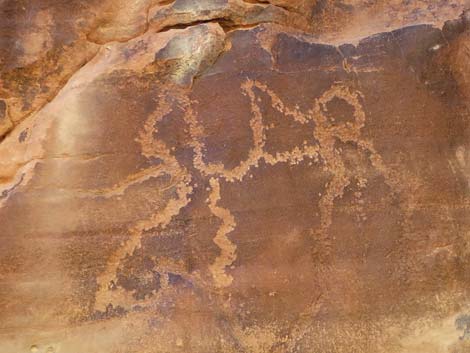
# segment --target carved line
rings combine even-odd
[[[110,293],[109,286],[112,281],[116,280],[116,273],[123,259],[140,247],[144,232],[156,227],[164,228],[170,223],[174,216],[178,215],[181,209],[188,205],[191,200],[190,196],[193,191],[192,185],[190,187],[191,176],[178,162],[163,142],[154,139],[154,134],[157,130],[156,124],[164,118],[171,110],[171,106],[166,100],[165,94],[160,96],[159,105],[153,114],[149,116],[137,140],[141,146],[142,154],[148,158],[157,157],[163,161],[159,169],[158,173],[166,173],[173,176],[176,181],[176,188],[177,198],[169,200],[166,206],[161,210],[156,212],[148,218],[139,221],[130,228],[130,237],[112,256],[108,261],[106,269],[97,279],[99,288],[96,294],[95,301],[95,309],[104,311],[110,302],[115,303],[120,300],[112,293]],[[127,298],[120,298],[125,303],[129,301]]]
[[[226,236],[235,229],[236,225],[235,219],[229,210],[216,205],[221,200],[220,189],[220,181],[216,178],[211,178],[210,183],[212,190],[208,200],[210,211],[223,222],[218,230],[214,238],[214,243],[220,248],[221,253],[210,267],[214,281],[217,287],[228,287],[232,282],[234,278],[226,273],[225,268],[231,265],[236,260],[236,252],[237,246]]]

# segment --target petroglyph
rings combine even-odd
[[[215,286],[221,288],[230,286],[233,278],[225,271],[236,259],[236,245],[227,236],[236,228],[236,221],[229,209],[223,208],[218,205],[223,199],[220,188],[220,182],[243,183],[245,177],[253,170],[259,167],[260,160],[271,166],[281,163],[296,165],[308,159],[310,164],[316,164],[312,168],[321,167],[331,175],[319,200],[320,218],[320,227],[312,231],[312,235],[324,243],[325,256],[328,256],[330,241],[328,232],[331,225],[335,200],[342,197],[345,190],[354,180],[364,188],[367,184],[367,179],[362,175],[348,169],[343,160],[341,148],[337,146],[337,142],[351,143],[369,159],[372,165],[384,178],[394,191],[400,193],[397,176],[393,176],[375,150],[371,142],[361,137],[361,129],[365,126],[366,117],[361,101],[361,93],[341,82],[335,83],[312,103],[312,108],[303,113],[298,107],[288,107],[282,99],[264,83],[253,80],[247,80],[241,84],[241,92],[249,100],[251,115],[249,124],[252,134],[253,144],[246,159],[239,162],[238,166],[228,170],[222,163],[206,162],[205,157],[206,148],[204,127],[200,122],[196,113],[197,102],[188,98],[181,89],[173,89],[171,102],[167,90],[159,95],[159,107],[147,120],[138,140],[144,156],[148,158],[157,157],[163,161],[155,172],[129,177],[128,181],[109,191],[107,195],[112,196],[125,191],[125,185],[164,173],[170,175],[175,182],[178,198],[169,200],[163,210],[158,210],[152,217],[137,222],[130,230],[130,238],[109,260],[108,267],[99,279],[100,289],[97,295],[97,303],[101,303],[101,309],[110,303],[106,294],[109,283],[115,280],[115,274],[122,260],[140,247],[143,232],[153,228],[164,228],[181,209],[190,203],[193,189],[189,184],[193,178],[184,167],[180,165],[163,142],[155,138],[160,121],[177,107],[184,111],[182,118],[189,128],[190,144],[193,151],[193,165],[204,177],[209,178],[210,190],[208,201],[209,208],[213,215],[223,222],[212,240],[222,250],[209,267]],[[303,126],[313,122],[312,135],[317,144],[308,144],[303,141],[290,150],[269,153],[265,150],[267,126],[258,102],[260,92],[266,94],[273,108],[284,116]],[[353,116],[345,122],[337,122],[334,117],[328,116],[328,103],[335,99],[342,99],[353,108]],[[357,206],[357,212],[362,214],[361,207]],[[356,193],[356,198],[360,199],[362,193]]]
[[[141,146],[142,154],[148,158],[156,157],[162,160],[162,165],[158,167],[157,174],[151,173],[153,176],[165,173],[172,176],[176,190],[176,198],[168,200],[167,204],[160,210],[155,210],[156,212],[148,218],[140,220],[129,229],[129,238],[112,256],[108,261],[106,270],[98,277],[97,281],[99,289],[96,295],[95,310],[105,310],[110,303],[115,303],[123,300],[118,298],[116,294],[110,293],[109,287],[111,282],[116,280],[116,272],[124,258],[132,253],[141,246],[142,237],[144,232],[154,228],[159,228],[164,229],[171,221],[174,216],[178,215],[181,209],[190,203],[192,190],[194,189],[190,186],[191,177],[178,162],[164,143],[154,138],[153,134],[157,132],[156,124],[170,111],[170,106],[167,101],[165,95],[159,97],[159,104],[154,113],[149,116],[137,140]],[[128,297],[124,302],[129,302]]]
[[[270,90],[264,85],[255,81],[247,80],[241,87],[243,94],[249,97],[251,109],[253,114],[250,124],[253,138],[253,146],[248,153],[248,158],[240,162],[238,166],[232,169],[226,169],[222,163],[208,163],[204,162],[204,152],[206,148],[203,142],[204,128],[199,123],[194,115],[194,110],[188,106],[188,112],[185,116],[186,121],[190,127],[191,136],[193,140],[192,145],[195,154],[194,161],[194,166],[202,173],[207,176],[216,176],[224,179],[229,182],[242,181],[252,167],[257,168],[260,160],[264,160],[269,164],[273,165],[279,162],[290,162],[299,161],[306,157],[317,158],[317,146],[303,146],[297,147],[290,151],[280,152],[275,157],[264,150],[266,136],[265,135],[266,127],[263,122],[263,117],[260,109],[256,102],[255,87],[266,91],[273,99],[273,107],[277,109],[287,116],[292,116],[297,122],[306,123],[310,118],[297,110],[291,110],[285,107],[281,100]]]
[[[217,205],[221,197],[220,194],[220,182],[215,178],[211,178],[210,181],[211,189],[211,193],[208,201],[211,212],[220,219],[222,223],[213,241],[220,247],[221,253],[210,267],[215,282],[218,287],[224,287],[229,286],[232,282],[233,278],[225,273],[225,268],[231,265],[236,258],[236,246],[227,237],[230,232],[233,231],[236,225],[234,218],[230,211]]]
[[[363,0],[223,0],[47,1],[36,2],[5,0],[0,7],[4,14],[0,93],[0,313],[0,351],[75,352],[287,352],[459,352],[469,350],[468,300],[469,224],[468,99],[469,15],[465,1],[395,0],[374,2]]]
[[[199,124],[192,108],[188,106],[185,118],[190,128],[194,153],[194,165],[201,173],[212,178],[220,178],[232,183],[241,182],[251,168],[258,168],[260,159],[272,166],[281,163],[297,164],[308,158],[317,163],[323,161],[325,169],[332,175],[320,200],[320,228],[314,232],[315,236],[320,238],[327,244],[329,243],[328,230],[332,222],[332,216],[335,199],[340,198],[353,179],[357,179],[359,183],[363,184],[367,182],[361,175],[354,175],[352,171],[347,170],[342,158],[340,149],[336,148],[336,141],[353,143],[369,157],[373,166],[383,175],[387,183],[397,190],[397,182],[392,179],[380,156],[373,147],[371,142],[361,138],[361,130],[364,126],[366,117],[360,101],[362,95],[357,90],[353,90],[342,83],[336,83],[320,97],[314,101],[313,108],[305,113],[296,108],[290,108],[286,106],[281,98],[264,84],[257,81],[248,80],[241,86],[243,94],[249,98],[252,112],[250,123],[253,139],[253,146],[248,154],[248,158],[232,169],[227,169],[220,163],[204,163],[204,152],[206,148],[203,142],[204,128]],[[255,93],[255,87],[270,97],[273,108],[300,124],[306,124],[312,121],[316,124],[312,134],[319,145],[306,145],[302,143],[290,151],[277,152],[275,156],[264,150],[266,138],[265,133],[266,128],[260,108],[257,104],[257,97]],[[353,121],[334,125],[326,115],[328,109],[327,104],[335,98],[342,99],[354,108]],[[214,266],[221,261],[217,260],[211,268],[214,274]],[[220,235],[215,237],[220,240]]]
[[[112,187],[99,189],[87,190],[73,190],[78,195],[82,197],[102,197],[106,199],[124,195],[127,189],[131,187],[145,182],[153,178],[157,178],[168,174],[161,168],[163,167],[156,165],[158,166],[153,166],[135,173],[135,174],[128,176],[125,180],[114,185]],[[171,182],[167,187],[159,190],[163,191],[166,190],[174,186]]]

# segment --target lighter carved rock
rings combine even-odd
[[[12,1],[1,1],[0,40],[0,352],[73,353],[170,353],[177,352],[324,353],[445,353],[470,352],[469,288],[470,242],[469,16],[465,1],[260,0]]]

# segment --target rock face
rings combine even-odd
[[[206,352],[293,353],[455,353],[470,352],[470,113],[470,17],[464,1],[273,0],[269,1],[217,0],[85,0],[5,0],[0,2],[0,309],[0,352],[87,353]]]

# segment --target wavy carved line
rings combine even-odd
[[[137,249],[141,247],[141,243],[144,232],[154,228],[159,228],[164,229],[179,212],[183,208],[190,203],[193,189],[190,185],[192,179],[190,174],[181,166],[163,142],[154,138],[154,134],[158,131],[156,125],[159,122],[171,111],[171,106],[166,100],[165,94],[161,94],[158,108],[149,117],[145,123],[144,127],[137,140],[141,146],[142,154],[148,158],[156,157],[162,160],[162,165],[158,165],[159,173],[166,173],[173,176],[176,180],[176,191],[177,197],[169,200],[163,210],[157,211],[152,215],[146,219],[140,220],[130,228],[130,237],[111,257],[108,261],[106,269],[97,279],[99,289],[96,294],[95,301],[95,309],[104,311],[109,303],[119,303],[125,307],[131,304],[132,300],[126,293],[118,292],[120,295],[113,293],[109,290],[110,283],[116,280],[116,273],[122,261],[126,256],[130,255]]]
[[[217,205],[221,199],[220,190],[220,182],[215,177],[210,179],[211,192],[208,200],[209,208],[214,215],[222,221],[222,223],[217,232],[214,238],[214,241],[221,251],[220,255],[218,256],[210,267],[211,272],[215,283],[217,287],[226,287],[230,285],[233,280],[232,276],[228,275],[224,269],[229,266],[236,260],[236,252],[237,246],[228,238],[228,234],[234,230],[236,226],[235,219],[229,210],[221,207]]]

